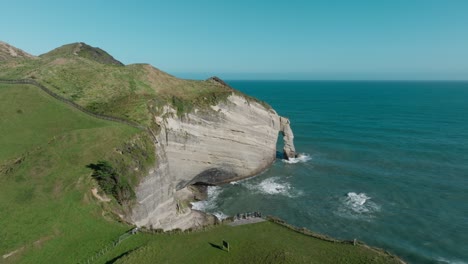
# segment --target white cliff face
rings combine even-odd
[[[156,122],[161,126],[161,131],[157,138],[156,148],[157,166],[139,185],[136,190],[137,198],[137,204],[133,210],[132,221],[139,226],[149,226],[166,229],[180,228],[184,229],[204,224],[203,215],[188,208],[183,209],[177,199],[179,193],[184,192],[186,186],[196,183],[213,184],[218,184],[256,175],[270,166],[276,158],[276,144],[279,132],[282,131],[285,139],[285,153],[287,157],[294,157],[293,135],[288,120],[277,115],[275,111],[267,108],[256,102],[250,102],[241,96],[231,95],[226,102],[212,107],[212,111],[195,111],[178,118],[173,109],[166,107],[162,117],[156,117]]]

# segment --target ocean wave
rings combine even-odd
[[[440,257],[439,257],[436,259],[437,263],[446,264],[467,264],[467,262],[464,262],[460,260],[450,260]]]
[[[296,158],[284,159],[282,159],[283,162],[289,164],[303,163],[307,162],[312,159],[309,154],[305,153],[299,153]]]
[[[380,206],[374,202],[370,201],[371,197],[364,193],[348,192],[345,197],[341,198],[341,202],[338,208],[338,214],[344,217],[354,219],[363,218],[365,219],[372,218],[374,213],[380,211]]]
[[[290,189],[291,188],[289,183],[281,183],[278,181],[279,177],[274,177],[276,178],[271,178],[264,180],[257,185],[257,188],[261,191],[268,194],[287,194]]]
[[[229,216],[220,211],[216,211],[218,212],[211,213],[219,220],[223,220],[229,217]]]
[[[247,189],[264,194],[275,195],[281,195],[291,197],[296,197],[302,193],[297,191],[296,191],[291,187],[290,183],[286,182],[280,177],[271,177],[273,178],[268,178],[260,182],[255,184],[251,182],[244,182],[241,184],[247,188]]]
[[[206,212],[207,211],[216,209],[217,205],[217,199],[221,192],[222,192],[222,188],[218,186],[208,186],[207,189],[207,199],[202,201],[194,202],[191,203],[193,209]]]
[[[223,220],[230,216],[226,214],[219,210],[217,210],[218,204],[217,205],[217,200],[219,196],[222,192],[223,190],[221,187],[217,186],[208,186],[207,189],[207,199],[203,201],[193,202],[190,204],[192,205],[192,209],[210,213],[215,216],[218,220]]]

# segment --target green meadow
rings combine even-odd
[[[138,234],[119,245],[112,254],[106,255],[96,263],[142,263],[250,263],[255,264],[282,263],[401,263],[396,259],[360,245],[355,246],[347,244],[330,242],[305,235],[275,223],[267,221],[259,223],[232,227],[227,225],[216,226],[205,231],[195,232],[187,234]],[[229,253],[223,246],[223,240],[229,243]],[[146,245],[138,245],[144,241]],[[109,259],[115,262],[107,262]]]
[[[34,86],[20,85],[6,85],[0,84],[0,162],[1,166],[0,177],[0,249],[0,256],[18,249],[17,253],[6,259],[0,257],[0,261],[28,263],[71,263],[90,254],[97,248],[117,237],[129,227],[115,221],[106,208],[95,201],[90,191],[95,184],[90,177],[91,171],[86,166],[108,155],[117,146],[141,132],[134,128],[116,123],[95,119],[54,99]]]

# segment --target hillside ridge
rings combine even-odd
[[[16,80],[2,79],[0,77],[0,83],[9,84],[28,84],[36,87],[40,89],[49,95],[58,100],[63,102],[84,113],[93,117],[109,121],[117,122],[131,126],[140,129],[145,129],[145,127],[138,124],[129,120],[124,119],[116,117],[100,114],[94,113],[79,105],[70,100],[67,99],[55,93],[43,85],[34,80],[30,79],[20,79]]]
[[[0,41],[0,62],[9,60],[13,59],[17,59],[24,58],[31,59],[36,58],[36,57],[26,52],[7,43],[2,41]]]
[[[98,47],[93,47],[83,42],[78,42],[74,43],[66,44],[53,50],[43,54],[39,56],[43,58],[52,57],[58,57],[77,56],[85,58],[103,64],[120,66],[124,66],[124,64],[116,59],[111,55],[105,51]]]

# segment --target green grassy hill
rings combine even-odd
[[[65,45],[40,56],[40,57],[45,58],[57,58],[66,57],[72,55],[84,58],[100,63],[110,65],[125,66],[121,62],[117,60],[105,51],[101,49],[96,47],[92,47],[84,43],[74,43]]]
[[[195,106],[202,106],[214,103],[225,98],[232,93],[231,89],[218,83],[210,81],[204,81],[182,80],[161,71],[148,64],[134,64],[124,66],[108,54],[98,48],[93,48],[83,43],[76,43],[63,46],[41,56],[37,59],[30,59],[12,60],[0,63],[0,78],[7,79],[20,79],[29,78],[34,79],[56,93],[96,113],[103,113],[127,119],[146,125],[151,125],[151,114],[158,111],[157,107],[170,102],[181,112],[188,112]]]
[[[54,99],[34,86],[24,85],[8,85],[0,84],[0,147],[0,238],[0,256],[19,249],[18,253],[7,259],[12,262],[19,259],[23,263],[70,263],[93,252],[95,248],[113,239],[129,227],[117,222],[109,213],[111,205],[101,205],[95,201],[90,191],[95,184],[90,177],[91,170],[86,167],[89,163],[115,155],[114,149],[142,133],[137,129],[116,123],[95,119]]]

